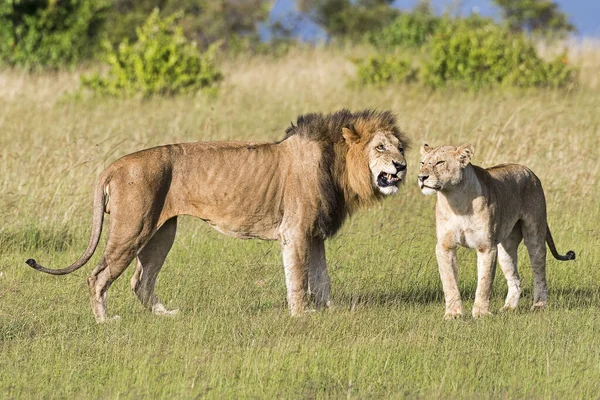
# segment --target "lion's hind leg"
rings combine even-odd
[[[502,241],[498,246],[498,260],[504,275],[507,281],[508,291],[504,306],[500,310],[501,312],[516,309],[517,307],[521,292],[520,279],[518,272],[518,268],[517,264],[518,260],[518,247],[522,239],[522,235],[520,223],[517,223],[507,238]]]
[[[139,253],[137,257],[136,270],[131,280],[131,287],[134,292],[142,304],[154,313],[158,315],[174,315],[178,310],[168,311],[155,295],[154,290],[156,279],[173,244],[177,227],[177,218],[172,218],[165,223],[152,237]]]
[[[106,306],[107,291],[114,280],[118,278],[134,258],[135,248],[124,247],[117,251],[110,245],[110,239],[106,250],[101,260],[88,279],[88,283],[90,288],[90,297],[92,309],[97,323],[101,323],[108,320]],[[113,319],[120,318],[116,315]]]
[[[119,218],[121,216],[113,213],[110,224],[110,230],[105,250],[100,262],[87,280],[90,287],[91,304],[97,323],[108,321],[106,309],[106,293],[112,282],[118,278],[129,265],[135,257],[138,250],[143,244],[147,242],[151,234],[151,224],[144,224],[141,220],[136,223],[122,223],[123,219]]]
[[[524,242],[528,252],[533,271],[533,279],[534,289],[532,310],[536,310],[544,308],[547,304],[548,290],[546,276],[546,244],[545,240],[547,227],[544,214],[544,218],[537,219],[544,222],[542,223],[534,221],[523,221],[523,230]]]

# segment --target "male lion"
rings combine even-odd
[[[477,250],[478,282],[472,314],[476,318],[489,314],[489,303],[497,258],[508,283],[508,295],[501,311],[516,309],[521,291],[517,265],[517,251],[522,238],[527,246],[534,275],[533,309],[544,308],[547,303],[546,262],[546,241],[555,258],[562,261],[575,259],[575,252],[569,251],[564,257],[558,254],[547,223],[545,199],[540,180],[531,170],[524,166],[515,164],[506,164],[484,169],[470,163],[474,150],[470,144],[458,147],[448,146],[432,148],[425,144],[421,149],[421,165],[417,182],[425,195],[437,193],[436,216],[437,243],[436,254],[445,297],[445,318],[450,319],[462,316],[463,308],[457,284],[457,261],[456,250],[457,244]]]
[[[131,281],[131,287],[143,305],[157,314],[170,314],[154,294],[155,280],[174,241],[178,215],[192,215],[202,219],[221,232],[239,238],[255,238],[279,241],[282,247],[288,303],[291,314],[295,316],[304,310],[306,292],[311,291],[316,308],[329,307],[330,281],[326,266],[324,240],[337,232],[346,218],[356,210],[397,191],[406,173],[404,150],[408,144],[407,138],[397,127],[394,115],[390,112],[365,111],[352,113],[346,109],[329,115],[309,114],[299,117],[297,123],[287,129],[285,140],[273,143],[225,142],[202,142],[167,145],[144,150],[123,157],[107,167],[98,180],[94,197],[92,233],[87,250],[78,261],[65,269],[53,270],[39,265],[32,258],[26,263],[37,270],[56,275],[68,274],[80,268],[90,259],[98,244],[105,212],[110,214],[109,235],[104,254],[88,280],[93,311],[97,322],[106,321],[106,291],[113,281],[123,272],[133,259],[137,258],[136,270]]]

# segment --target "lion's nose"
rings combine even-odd
[[[429,175],[419,174],[418,176],[418,180],[422,182],[423,182],[428,179]]]
[[[406,168],[406,164],[398,162],[399,161],[392,161],[392,162],[394,166],[397,170],[397,172],[404,171]]]

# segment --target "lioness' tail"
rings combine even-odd
[[[50,269],[38,264],[34,259],[28,259],[26,262],[29,266],[39,271],[54,275],[66,275],[80,268],[87,263],[92,256],[99,242],[101,234],[105,208],[105,199],[106,199],[104,190],[105,186],[105,182],[101,181],[96,187],[94,195],[93,212],[92,231],[87,249],[81,257],[73,264],[63,269]]]
[[[570,250],[564,256],[559,254],[555,246],[549,227],[547,225],[546,241],[551,252],[555,259],[562,261],[574,260],[576,257],[576,255],[574,251]]]

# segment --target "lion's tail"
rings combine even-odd
[[[54,275],[65,275],[71,273],[80,268],[87,263],[92,256],[96,249],[100,239],[104,217],[106,196],[105,191],[105,181],[101,180],[97,186],[94,195],[93,212],[92,231],[87,249],[81,257],[74,263],[68,267],[61,269],[50,269],[38,264],[34,259],[28,259],[26,262],[29,266],[39,271]]]
[[[551,252],[555,259],[562,261],[575,260],[576,256],[575,252],[571,250],[568,251],[564,256],[559,254],[554,243],[549,227],[547,225],[546,241]]]

